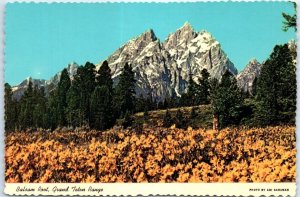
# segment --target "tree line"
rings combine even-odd
[[[187,91],[180,97],[171,97],[159,102],[152,99],[151,94],[146,98],[136,95],[134,73],[130,64],[125,64],[121,74],[117,78],[114,84],[108,62],[104,61],[99,70],[95,70],[95,65],[89,62],[79,67],[73,80],[70,79],[67,69],[62,70],[58,86],[46,96],[43,87],[34,86],[30,80],[28,87],[19,101],[12,99],[12,89],[9,84],[5,83],[5,127],[6,131],[15,130],[22,130],[28,128],[45,128],[54,129],[58,127],[78,127],[87,126],[94,129],[101,130],[109,129],[115,125],[117,119],[123,119],[123,127],[131,126],[133,112],[144,112],[144,116],[148,117],[148,111],[156,109],[167,109],[174,107],[206,105],[210,104],[214,115],[218,116],[220,129],[232,125],[241,125],[260,126],[282,124],[295,124],[296,98],[296,69],[295,64],[296,52],[290,50],[287,44],[276,46],[267,61],[263,64],[260,76],[254,80],[252,95],[243,93],[237,85],[236,78],[229,71],[225,72],[220,80],[211,78],[207,70],[203,69],[197,83],[190,74]],[[180,127],[184,127],[185,119],[181,111],[177,112],[176,117],[172,118],[168,109],[163,120],[166,127],[174,123]],[[193,108],[190,119],[197,115]]]
[[[113,126],[117,118],[123,117],[127,114],[131,114],[135,111],[134,104],[136,99],[134,90],[135,84],[134,74],[130,65],[126,64],[123,69],[122,73],[119,77],[119,81],[116,87],[114,87],[110,69],[106,60],[97,72],[94,64],[88,62],[84,65],[79,67],[73,80],[70,79],[67,69],[63,69],[57,87],[46,96],[45,91],[43,87],[39,88],[37,85],[33,87],[32,81],[29,80],[28,87],[19,101],[12,99],[12,90],[9,84],[5,83],[5,110],[6,130],[16,130],[30,128],[48,128],[53,129],[66,126],[71,127],[75,127],[88,126],[96,129],[103,130]]]
[[[260,75],[254,79],[253,86],[253,90],[251,95],[243,93],[238,90],[235,78],[225,73],[221,80],[221,83],[217,84],[216,92],[212,99],[213,113],[218,115],[220,120],[220,128],[230,125],[238,125],[261,126],[285,124],[295,124],[296,108],[296,92],[297,88],[296,83],[296,51],[289,48],[288,44],[275,46],[270,56],[263,64]]]

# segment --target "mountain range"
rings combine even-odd
[[[136,81],[136,95],[146,97],[150,95],[157,100],[163,100],[167,97],[179,96],[183,93],[187,91],[189,77],[191,76],[197,84],[202,72],[203,68],[207,69],[211,77],[220,79],[223,73],[228,69],[237,78],[239,86],[245,91],[251,91],[253,79],[260,73],[261,65],[255,60],[250,61],[243,71],[239,75],[237,70],[226,54],[222,49],[220,43],[208,32],[204,30],[197,33],[187,21],[183,26],[174,32],[169,34],[166,40],[162,42],[158,39],[152,29],[146,31],[137,37],[130,40],[118,49],[106,59],[108,61],[113,80],[117,81],[126,62],[132,65]],[[27,87],[29,80],[40,87],[44,87],[47,94],[56,87],[59,81],[61,71],[48,80],[27,78],[20,84],[12,88],[14,98],[19,99],[23,94]],[[79,65],[73,62],[67,65],[67,69],[71,79],[75,75]],[[104,60],[95,65],[98,70]]]

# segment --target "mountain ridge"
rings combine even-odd
[[[164,41],[159,40],[152,29],[147,30],[138,36],[128,41],[107,57],[107,60],[114,80],[116,82],[126,62],[132,65],[136,80],[136,90],[137,96],[141,96],[146,97],[150,95],[157,100],[163,100],[168,97],[179,96],[187,91],[188,81],[191,74],[196,83],[201,76],[201,71],[206,68],[211,76],[219,79],[226,70],[229,70],[232,74],[237,75],[237,70],[226,54],[222,49],[220,43],[208,31],[204,30],[196,32],[187,21],[184,25],[175,31],[170,33]],[[40,81],[40,86],[46,86],[45,90],[50,91],[56,86],[59,80],[60,72],[48,80]],[[78,65],[74,63],[68,65],[68,71],[71,78],[76,72]],[[14,95],[17,91],[19,96],[24,92],[24,83],[22,88],[14,87]],[[103,60],[96,65],[96,70],[100,69]]]

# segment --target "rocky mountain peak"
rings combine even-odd
[[[165,48],[169,49],[170,48],[178,47],[179,46],[185,48],[189,42],[197,36],[197,34],[193,29],[191,25],[187,22],[173,33],[170,34],[164,43]]]
[[[150,42],[158,40],[157,39],[157,38],[153,30],[151,29],[148,30],[141,35],[143,39],[144,37],[145,41],[149,41]]]
[[[262,64],[261,64],[257,61],[258,60],[254,58],[250,60],[249,61],[246,66],[245,66],[243,71],[240,72],[237,76],[237,78],[241,77],[246,74],[250,72],[256,71],[260,68]]]
[[[43,79],[33,79],[32,77],[28,77],[18,85],[13,87],[12,86],[13,94],[12,98],[18,100],[21,98],[25,91],[28,87],[30,82],[32,83],[32,87],[38,86],[36,87],[40,88],[43,87],[45,88],[47,84],[46,85],[47,81]]]
[[[71,80],[73,80],[74,76],[77,72],[77,70],[79,66],[76,62],[71,62],[67,65],[66,69],[67,68],[68,73]],[[60,78],[62,71],[59,72],[53,76],[50,80],[46,81],[47,84],[52,84],[57,85],[60,79]]]
[[[259,76],[261,71],[262,65],[255,59],[251,59],[247,65],[245,66],[244,70],[237,75],[237,83],[240,88],[245,92],[252,93],[252,90],[254,79]]]
[[[126,62],[132,64],[137,82],[136,93],[145,97],[151,94],[152,98],[159,100],[175,95],[179,96],[187,90],[190,74],[192,73],[195,80],[199,78],[203,69],[206,68],[213,78],[220,78],[223,73],[228,70],[236,76],[237,70],[227,56],[222,50],[218,41],[214,39],[212,35],[207,31],[195,32],[192,26],[187,21],[184,25],[169,35],[165,41],[161,43],[156,37],[154,33],[151,29],[145,32],[136,38],[131,40],[124,45],[112,54],[107,60],[111,69],[113,77],[116,81]],[[96,66],[99,68],[102,62]]]
[[[246,67],[253,65],[260,64],[257,60],[258,59],[254,58],[250,60]]]
[[[37,85],[39,86],[44,84],[46,80],[42,79],[34,79],[30,76],[31,77],[28,77],[17,86],[27,87],[29,84],[29,82],[31,82],[33,87],[36,85]]]
[[[135,43],[144,43],[142,44],[147,45],[149,43],[157,40],[157,38],[153,30],[151,29],[150,29],[146,31],[141,34],[136,38],[132,40],[131,41]]]
[[[190,24],[187,22],[173,33],[169,34],[168,38],[163,43],[158,39],[152,29],[147,30],[138,36],[130,40],[118,49],[106,59],[110,67],[113,80],[118,81],[119,76],[122,72],[123,67],[127,63],[131,64],[135,75],[136,83],[135,91],[137,96],[142,96],[145,98],[150,95],[158,101],[162,101],[166,98],[176,96],[180,96],[187,91],[188,81],[191,73],[196,83],[201,74],[202,69],[207,69],[212,78],[220,79],[223,73],[227,70],[236,75],[237,70],[222,49],[218,41],[207,31],[195,32]],[[61,72],[60,72],[46,82],[46,91],[50,92],[56,87],[60,79]],[[78,66],[76,63],[72,62],[66,66],[71,80],[76,73]],[[96,65],[96,70],[99,69],[103,61]],[[21,91],[17,91],[18,87],[15,92],[23,93]]]
[[[194,31],[192,26],[191,25],[188,21],[186,21],[183,26],[178,29],[182,32],[187,32]]]
[[[113,77],[114,77],[118,76],[121,72],[122,69],[126,62],[131,64],[137,60],[135,59],[141,59],[146,53],[148,51],[150,52],[155,50],[160,49],[160,43],[152,29],[149,29],[135,38],[129,41],[107,58],[108,63],[109,62],[112,72]],[[97,66],[96,64],[96,69],[99,69],[102,63],[101,61]]]

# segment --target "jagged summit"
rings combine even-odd
[[[190,21],[186,21],[183,26],[190,26],[192,25],[188,22]]]
[[[28,87],[30,82],[32,83],[32,87],[38,86],[36,87],[41,88],[41,87],[46,88],[47,86],[47,81],[43,79],[35,79],[30,76],[29,76],[18,85],[13,87],[12,86],[13,95],[13,99],[19,100],[24,93],[25,91]]]
[[[165,48],[172,48],[176,47],[180,45],[183,47],[186,47],[187,43],[191,40],[197,36],[197,34],[189,23],[185,23],[182,27],[178,29],[173,33],[169,34],[169,35],[164,43]]]
[[[255,58],[254,58],[250,59],[250,60],[246,67],[250,65],[257,64],[259,64],[258,60]]]
[[[183,24],[183,26],[179,28],[180,30],[193,31],[194,31],[194,30],[191,24],[187,21]]]
[[[42,79],[35,79],[30,76],[28,77],[18,85],[13,87],[13,98],[18,100],[24,93],[24,91],[28,88],[29,82],[30,80],[32,83],[33,87],[36,86],[40,88],[43,87],[45,91],[46,95],[57,85],[60,79],[61,74],[61,70],[60,72],[56,73],[53,77],[48,80]],[[79,66],[76,62],[70,62],[66,67],[71,80],[73,80],[74,76],[77,72],[77,70]]]
[[[160,100],[173,95],[179,96],[187,90],[188,83],[187,82],[191,72],[195,80],[200,76],[201,71],[205,68],[209,71],[212,77],[219,78],[227,69],[235,75],[237,74],[237,70],[223,51],[219,42],[207,31],[196,32],[187,21],[184,25],[169,35],[165,41],[161,42],[153,36],[153,31],[149,30],[136,38],[129,41],[122,47],[116,51],[107,59],[114,78],[117,79],[122,70],[126,62],[132,64],[137,80],[137,87],[136,89],[137,95],[142,95],[145,97],[151,94],[153,98]],[[97,66],[100,67],[101,63]]]
[[[245,66],[244,70],[237,75],[237,83],[240,88],[245,92],[252,94],[253,84],[255,78],[259,76],[261,71],[262,65],[254,58],[249,61],[249,63]]]
[[[118,81],[118,78],[122,71],[124,64],[128,63],[132,65],[136,81],[136,95],[142,95],[144,98],[150,96],[158,101],[162,101],[168,97],[178,96],[187,91],[188,81],[191,73],[196,83],[201,75],[202,69],[207,69],[212,78],[220,79],[223,73],[228,70],[236,76],[237,70],[222,49],[220,43],[209,32],[205,31],[196,32],[187,21],[184,25],[168,36],[166,40],[161,42],[156,36],[153,30],[149,29],[127,42],[108,57],[107,59],[112,75],[114,81]],[[58,84],[60,78],[61,72],[60,72],[45,83],[49,91]],[[67,67],[71,80],[76,73],[78,66],[74,61],[67,65]],[[96,69],[99,69],[103,61],[96,65]]]
[[[143,32],[137,36],[133,38],[126,43],[124,44],[126,45],[131,42],[141,41],[142,40],[146,42],[156,41],[158,38],[156,36],[154,30],[153,32],[153,28],[152,30],[151,28]]]
[[[30,76],[28,77],[17,86],[22,86],[26,87],[30,84],[28,83],[31,82],[33,87],[36,85],[40,86],[41,85],[45,83],[47,81],[43,79],[35,79]]]
[[[150,29],[146,31],[140,35],[137,39],[144,39],[146,41],[156,41],[157,39],[157,38],[153,30],[151,29]]]

